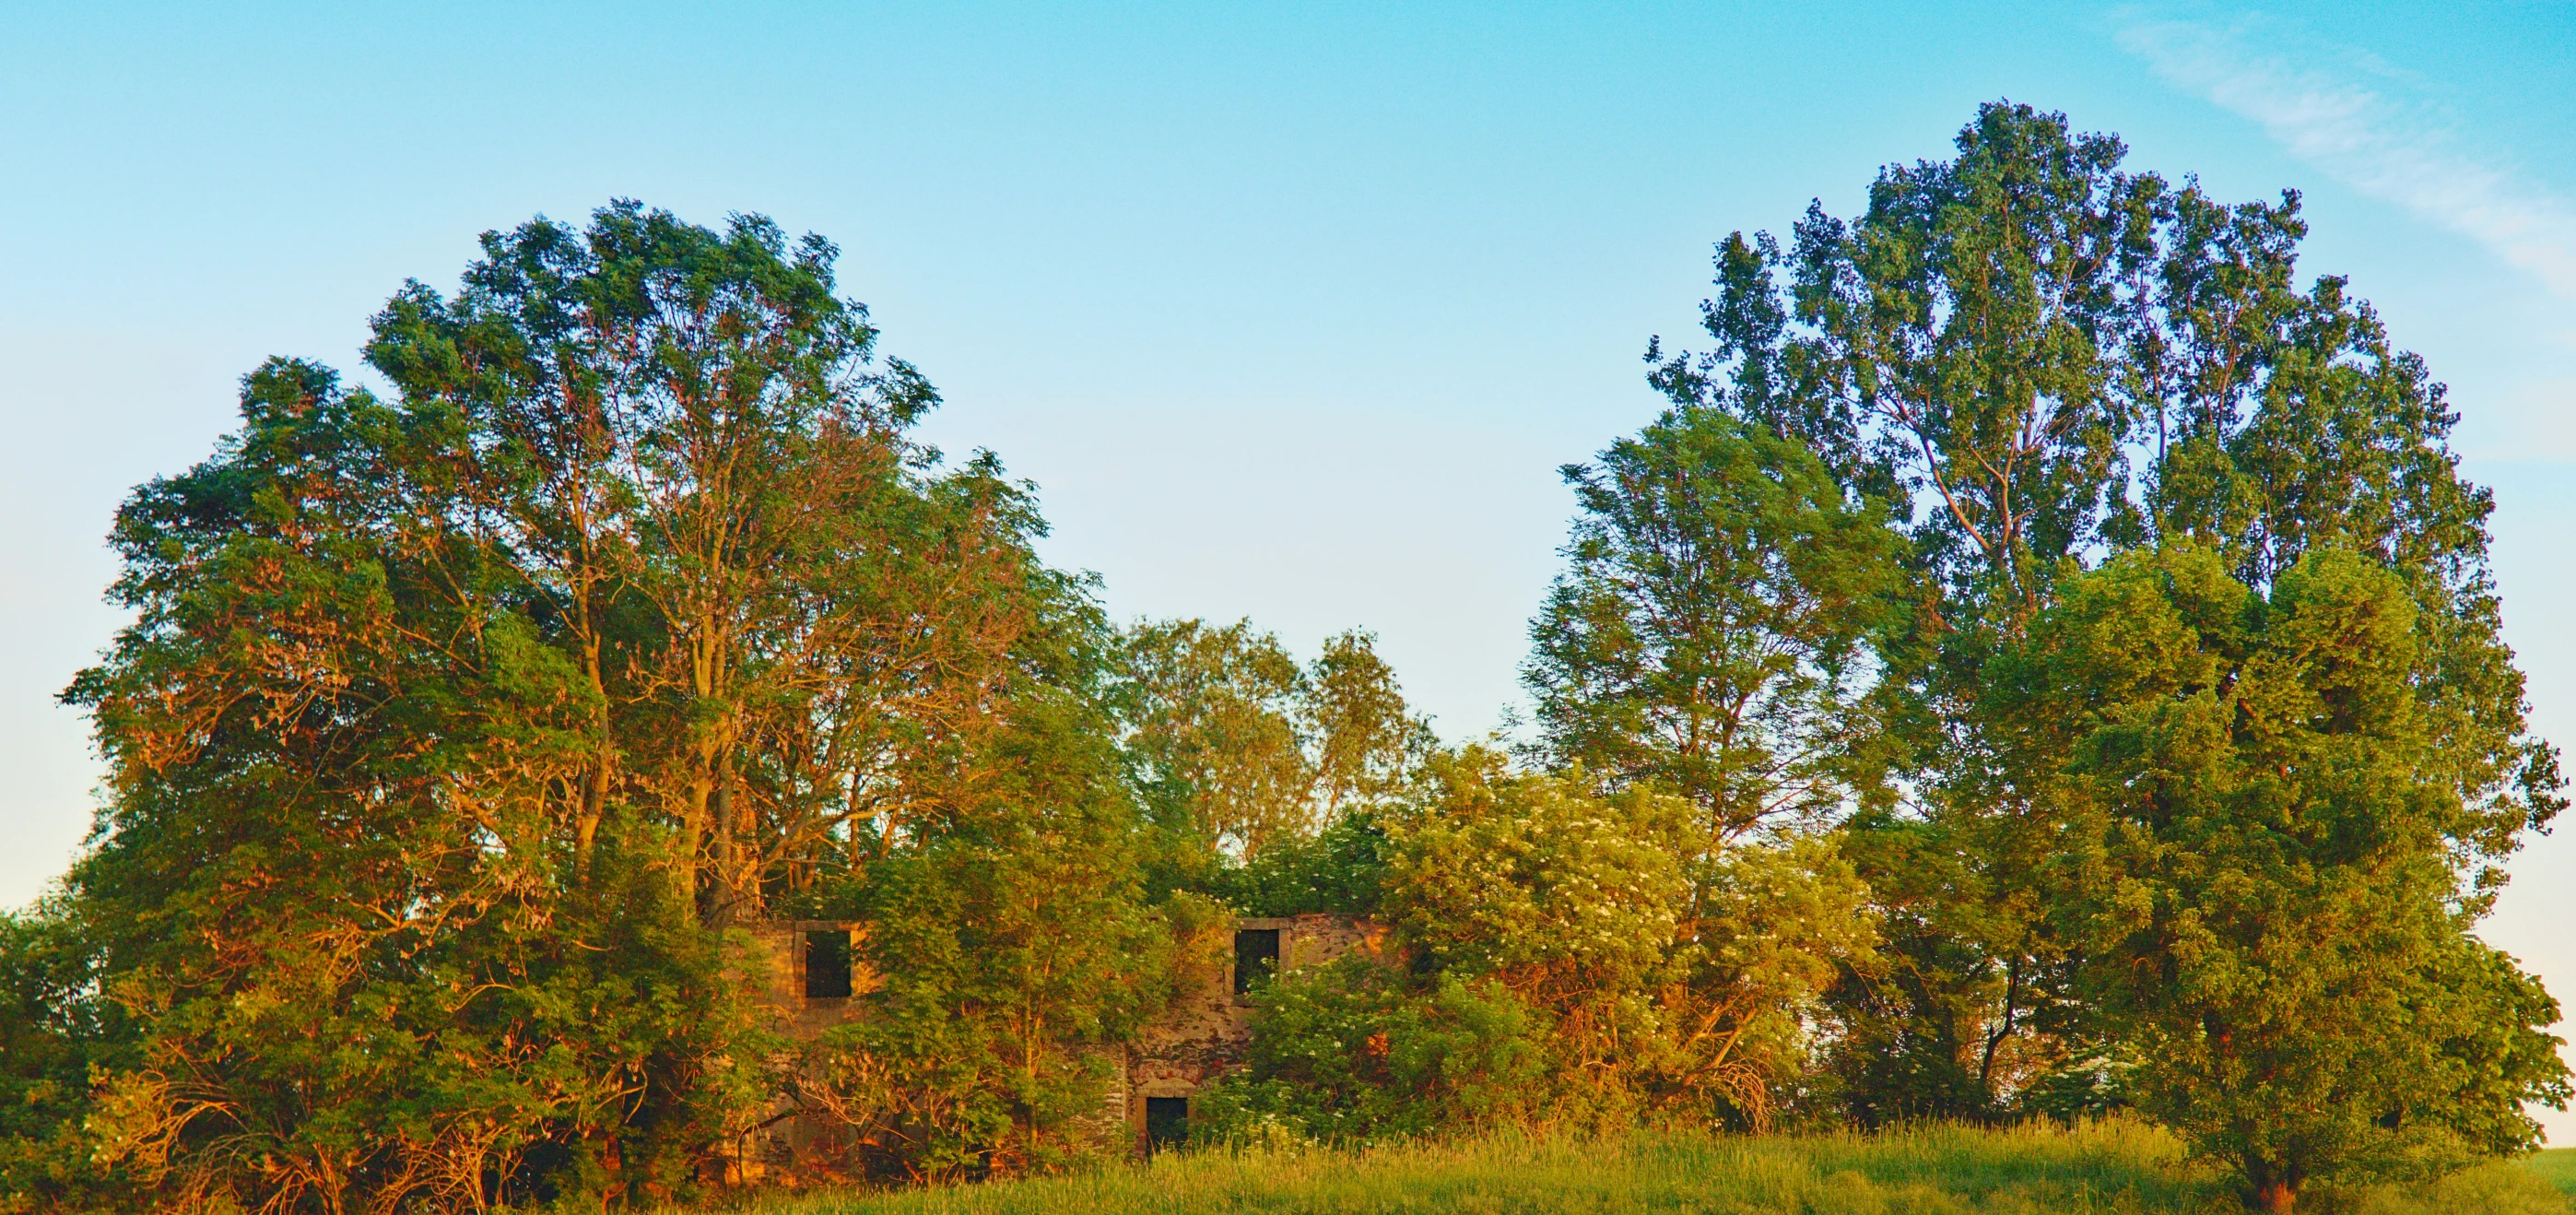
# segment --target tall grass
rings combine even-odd
[[[2576,1148],[2558,1148],[2541,1151],[2528,1162],[2533,1170],[2563,1193],[2576,1197]]]
[[[1647,1134],[1609,1141],[1507,1134],[1453,1143],[1400,1145],[1356,1152],[1291,1147],[1166,1153],[1147,1166],[998,1184],[889,1193],[780,1197],[751,1204],[762,1215],[1174,1215],[1229,1211],[1334,1215],[1707,1212],[1711,1215],[2210,1215],[2241,1210],[2218,1177],[2188,1164],[2172,1138],[2142,1124],[2113,1123],[2071,1130],[1927,1127],[1889,1133],[1748,1138]],[[2367,1215],[2567,1215],[2570,1202],[2528,1165],[2501,1162],[2427,1187],[2316,1195],[2302,1207]]]

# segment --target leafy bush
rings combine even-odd
[[[1347,955],[1331,964],[1285,975],[1256,995],[1252,1052],[1246,1069],[1201,1091],[1200,1116],[1207,1135],[1218,1140],[1263,1141],[1276,1128],[1294,1137],[1335,1143],[1364,1142],[1524,1121],[1545,1108],[1549,1074],[1544,1021],[1499,983],[1444,973],[1421,984],[1363,955]]]
[[[1576,775],[1512,773],[1497,753],[1475,749],[1434,758],[1414,802],[1389,812],[1380,914],[1395,928],[1403,969],[1359,956],[1279,980],[1257,996],[1248,1069],[1201,1104],[1225,1137],[1258,1140],[1276,1130],[1335,1143],[1422,1134],[1441,1129],[1532,1124],[1621,1127],[1638,1120],[1763,1125],[1801,1063],[1800,1003],[1832,976],[1836,961],[1867,953],[1860,890],[1824,840],[1739,848],[1694,865],[1674,838],[1691,819],[1682,801],[1643,790],[1605,798]]]

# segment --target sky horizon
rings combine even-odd
[[[986,447],[1039,487],[1052,563],[1096,572],[1114,617],[1249,618],[1305,656],[1343,627],[1373,628],[1411,696],[1453,743],[1488,731],[1518,696],[1514,673],[1573,505],[1557,476],[1657,412],[1639,357],[1651,335],[1694,346],[1712,245],[1733,230],[1785,232],[1811,199],[1849,216],[1880,165],[1941,157],[1981,101],[2025,101],[2128,141],[2128,167],[2198,180],[2224,200],[2304,196],[2303,276],[2342,274],[2451,389],[2466,474],[2495,491],[2495,570],[2540,734],[2576,745],[2576,634],[2566,540],[2576,523],[2576,95],[2576,2],[2479,5],[1859,5],[1779,11],[1716,5],[1141,5],[1106,14],[1028,6],[586,5],[404,9],[33,4],[14,9],[0,43],[0,161],[20,187],[0,198],[0,407],[19,430],[0,477],[0,615],[15,635],[0,661],[0,907],[24,906],[74,855],[99,773],[82,720],[51,699],[122,621],[99,597],[115,570],[101,537],[130,488],[203,459],[233,423],[237,379],[270,354],[312,356],[359,380],[366,320],[408,277],[451,288],[483,231],[633,197],[705,224],[750,211],[839,243],[843,293],[869,303],[885,353],[917,362],[945,395],[921,432],[955,456]],[[2576,998],[2576,847],[2565,830],[2527,846],[2485,935]],[[2576,1141],[2576,1115],[2549,1114],[2557,1142]]]

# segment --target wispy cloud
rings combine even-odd
[[[2467,150],[2437,107],[2422,99],[2418,88],[2381,62],[2354,56],[2334,68],[2256,49],[2249,45],[2262,28],[2248,24],[2226,27],[2138,17],[2120,30],[2120,42],[2168,81],[2258,123],[2290,152],[2349,185],[2399,205],[2478,241],[2509,263],[2535,274],[2555,293],[2576,300],[2576,205]]]

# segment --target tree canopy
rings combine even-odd
[[[2075,133],[2062,116],[1999,101],[1960,132],[1954,160],[1887,167],[1852,220],[1810,206],[1786,248],[1766,234],[1721,243],[1702,354],[1649,349],[1650,381],[1684,408],[1713,409],[1805,444],[1853,495],[1886,495],[1905,568],[1903,606],[1869,641],[1879,672],[1889,782],[1906,796],[1853,816],[1845,843],[1873,890],[1894,964],[1876,975],[1853,970],[1829,997],[1834,1070],[1864,1121],[1927,1115],[1990,1118],[2124,1101],[2117,1061],[2141,1041],[2096,983],[2100,943],[2065,917],[2090,896],[2061,863],[2086,822],[2050,776],[2077,740],[2057,729],[2098,706],[1999,697],[2034,648],[2057,644],[2074,582],[2097,589],[2135,554],[2197,554],[2253,595],[2277,598],[2309,561],[2364,563],[2407,605],[2409,626],[2369,642],[2409,699],[2403,767],[2425,801],[2408,814],[2421,855],[2426,949],[2464,959],[2489,957],[2465,932],[2490,901],[2521,832],[2543,828],[2562,806],[2556,750],[2525,732],[2522,680],[2503,641],[2486,555],[2490,495],[2459,477],[2445,391],[2334,276],[2298,285],[2299,198],[2226,205],[2194,183],[2128,170],[2117,138]],[[2480,989],[2493,1033],[2536,1031],[2555,1017],[2511,982]],[[2557,1064],[2486,1070],[2485,1104],[2558,1095]],[[2340,1146],[2252,1187],[2283,1206]],[[2111,883],[2163,853],[2139,852],[2088,878]],[[2334,998],[2321,980],[2297,998],[2317,1014]]]

